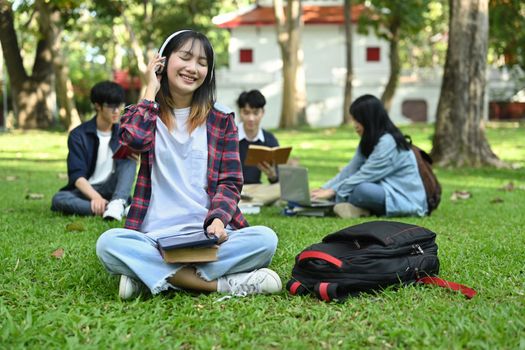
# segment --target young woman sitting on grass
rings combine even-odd
[[[334,211],[339,217],[348,218],[373,215],[384,216],[408,216],[412,215],[423,216],[427,213],[427,206],[425,190],[419,174],[417,163],[409,144],[403,135],[390,119],[380,100],[371,95],[363,95],[355,100],[350,107],[350,112],[355,130],[361,139],[355,155],[344,169],[320,188],[312,191],[312,197],[319,199],[330,199],[334,198],[337,203],[334,207]]]
[[[270,228],[262,226],[249,227],[237,206],[242,186],[242,171],[238,149],[238,138],[233,113],[215,105],[214,53],[210,41],[202,34],[189,29],[174,33],[166,39],[157,56],[150,61],[147,68],[147,85],[144,97],[138,104],[127,108],[121,120],[120,142],[141,153],[141,164],[134,196],[124,229],[112,229],[101,235],[97,242],[97,254],[109,273],[120,275],[119,296],[123,299],[136,298],[147,287],[153,295],[171,288],[176,289],[243,294],[280,292],[282,285],[279,276],[272,270],[265,268],[271,261],[277,246],[277,236]],[[165,263],[157,248],[157,239],[168,235],[191,233],[202,229],[209,235],[215,235],[219,240],[218,261],[191,265]]]

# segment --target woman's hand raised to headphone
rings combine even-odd
[[[150,61],[147,66],[145,77],[146,79],[146,89],[145,93],[144,98],[149,100],[154,101],[156,95],[160,88],[161,74],[157,74],[157,72],[162,72],[165,68],[165,57],[162,57],[157,53]]]

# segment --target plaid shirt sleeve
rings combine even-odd
[[[125,111],[121,118],[121,124],[119,133],[120,143],[131,148],[137,152],[142,153],[150,150],[154,142],[156,124],[156,120],[160,112],[158,103],[143,99],[137,104],[126,107]]]
[[[154,144],[156,125],[156,120],[159,114],[159,108],[156,102],[146,100],[142,100],[136,105],[132,105],[127,107],[124,114],[121,119],[120,134],[120,142],[125,145],[141,153],[141,164],[137,179],[131,207],[126,219],[125,228],[140,231],[142,223],[150,203],[151,191],[151,174],[150,174],[154,156]]]
[[[217,159],[213,159],[212,164],[218,165],[217,184],[215,193],[211,194],[211,203],[205,223],[204,228],[210,225],[214,218],[218,218],[223,222],[226,227],[229,223],[233,228],[239,228],[249,226],[237,206],[242,188],[243,183],[242,170],[239,154],[238,137],[237,129],[233,119],[233,114],[230,114],[225,117],[224,133],[220,132],[222,139],[217,141],[218,148],[215,153]],[[212,173],[216,168],[216,166],[212,166]],[[211,133],[217,135],[217,132]]]

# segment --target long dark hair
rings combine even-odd
[[[195,41],[199,41],[203,46],[205,53],[208,67],[208,71],[202,85],[194,92],[191,105],[191,110],[188,122],[188,130],[190,134],[193,130],[206,121],[208,114],[216,99],[216,89],[214,69],[214,53],[213,48],[207,37],[203,34],[192,30],[188,30],[180,33],[172,38],[163,51],[163,54],[166,58],[165,67],[167,67],[172,52],[176,52],[187,42],[191,40],[193,48]],[[159,92],[157,94],[156,99],[160,106],[161,115],[161,119],[170,131],[174,126],[174,121],[172,117],[172,110],[176,106],[171,96],[167,74],[167,69],[163,69]]]
[[[363,132],[359,146],[362,154],[367,157],[372,153],[381,136],[387,133],[391,134],[395,141],[398,149],[409,149],[409,143],[399,129],[394,125],[380,100],[374,96],[368,94],[359,97],[354,101],[350,107],[350,113],[355,120],[363,126]]]

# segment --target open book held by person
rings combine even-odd
[[[213,236],[209,237],[203,231],[189,234],[179,234],[158,238],[158,248],[165,261],[169,263],[182,263],[205,262],[216,261],[217,259],[218,242],[217,237]]]
[[[244,164],[247,165],[252,165],[254,166],[262,162],[266,162],[270,164],[286,164],[288,160],[292,147],[271,147],[256,145],[249,145],[248,150]]]

